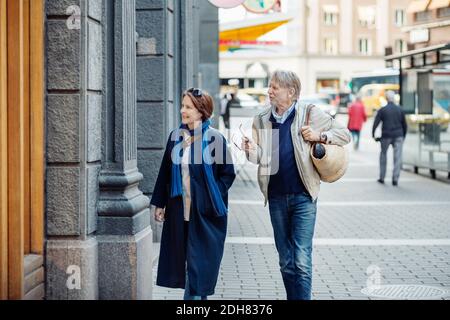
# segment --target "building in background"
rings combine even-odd
[[[222,81],[233,78],[242,79],[249,79],[245,83],[252,84],[255,79],[247,71],[256,63],[267,67],[269,73],[276,69],[288,69],[298,72],[303,82],[303,92],[307,94],[323,91],[349,91],[348,85],[353,74],[371,71],[384,68],[384,60],[385,48],[389,46],[394,47],[395,52],[403,52],[407,50],[408,35],[401,31],[406,24],[408,19],[407,8],[413,0],[285,0],[281,2],[282,13],[294,15],[294,19],[285,26],[281,37],[283,42],[282,46],[274,47],[268,46],[263,49],[245,50],[222,52],[220,56],[220,76]]]
[[[417,49],[439,44],[448,43],[450,38],[450,1],[446,0],[416,0],[411,2],[411,3],[407,11],[408,24],[401,30],[408,36],[408,40],[411,45],[410,49]]]

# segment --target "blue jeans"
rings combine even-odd
[[[351,132],[353,141],[354,149],[357,150],[359,149],[360,135],[360,131],[356,130],[350,130]]]
[[[291,194],[279,196],[269,196],[269,208],[274,234],[276,248],[278,252],[280,269],[287,295],[287,300],[311,300],[312,274],[312,241],[314,233],[317,207],[317,201],[313,201],[311,197],[307,192],[300,194]]]

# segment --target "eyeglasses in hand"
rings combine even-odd
[[[239,129],[240,132],[242,136],[246,141],[250,141],[250,140],[245,134],[242,128],[242,124],[240,124]],[[234,133],[231,139],[234,145],[241,151],[243,151],[243,150],[235,141],[236,133]]]

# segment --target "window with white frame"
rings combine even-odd
[[[396,39],[394,43],[394,47],[395,53],[401,53],[407,51],[407,44],[405,40],[401,39]]]
[[[337,25],[338,20],[338,16],[337,13],[328,12],[324,12],[324,21],[325,25],[331,26],[332,25]]]
[[[338,52],[338,43],[336,38],[328,37],[326,38],[324,38],[324,53],[330,55],[336,55]]]
[[[366,38],[359,38],[358,43],[358,50],[359,54],[364,55],[371,55],[372,53],[372,44],[370,39]]]
[[[376,7],[374,6],[362,6],[358,7],[358,18],[360,26],[364,27],[371,28],[375,27],[376,15]]]
[[[338,21],[338,19],[339,9],[337,5],[331,4],[327,4],[322,6],[324,22],[325,25],[337,25]]]
[[[405,10],[401,9],[397,9],[396,11],[395,9],[395,24],[397,27],[401,27],[405,25],[406,23],[406,17]]]

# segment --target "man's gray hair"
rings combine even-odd
[[[396,97],[396,93],[394,91],[390,90],[389,90],[385,93],[386,99],[389,102],[394,102],[395,104]]]
[[[281,87],[290,89],[290,88],[294,89],[294,95],[295,99],[299,99],[299,98],[301,91],[301,82],[297,74],[291,71],[283,70],[275,70],[271,76],[270,81],[271,82],[272,81],[276,83]]]

